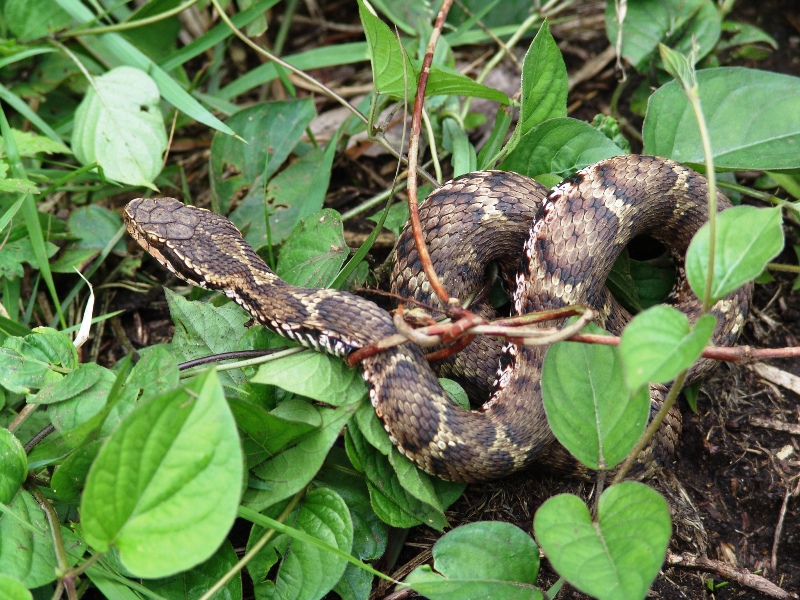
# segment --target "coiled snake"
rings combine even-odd
[[[706,179],[674,161],[646,156],[625,156],[604,160],[577,173],[549,192],[536,182],[516,174],[493,171],[471,173],[451,181],[432,194],[421,210],[434,263],[446,286],[465,285],[450,292],[463,298],[475,285],[487,262],[496,259],[516,283],[513,304],[517,314],[580,303],[596,308],[609,331],[618,332],[628,318],[603,285],[619,252],[637,235],[652,235],[678,257],[683,256],[693,235],[707,219]],[[508,345],[501,354],[492,398],[479,410],[470,411],[453,406],[418,346],[408,343],[362,360],[362,367],[374,408],[397,448],[424,470],[447,479],[464,481],[487,480],[502,477],[547,456],[555,440],[545,420],[539,381],[546,348]],[[128,230],[141,246],[179,277],[195,285],[224,292],[267,327],[306,346],[341,357],[397,332],[391,316],[372,302],[343,291],[294,287],[280,280],[254,252],[230,221],[208,211],[184,205],[173,198],[132,200],[124,210]],[[713,340],[718,345],[732,345],[741,329],[749,306],[750,287],[744,288],[713,307],[719,321]],[[425,277],[413,269],[419,262],[407,231],[398,244],[399,263],[393,274],[395,290],[429,301],[430,293]],[[645,461],[670,454],[680,424],[670,420],[662,428]],[[694,319],[700,304],[681,278],[672,294],[672,302]],[[521,247],[520,232],[524,241],[524,259],[510,259],[507,252]],[[661,388],[652,387],[651,396],[654,406],[663,401]],[[709,365],[701,365],[692,372],[695,379]],[[466,246],[454,246],[456,238],[467,238]],[[720,210],[729,204],[720,194]]]

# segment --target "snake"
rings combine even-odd
[[[519,315],[576,305],[594,308],[600,324],[617,334],[631,317],[613,298],[604,284],[616,259],[633,238],[646,235],[658,240],[675,257],[678,279],[667,300],[694,321],[701,315],[701,304],[687,284],[682,262],[692,237],[708,219],[707,179],[682,164],[658,156],[628,155],[606,159],[576,172],[549,191],[534,179],[504,171],[480,171],[458,176],[433,192],[419,210],[435,270],[460,298],[479,288],[488,264],[499,264],[502,277],[513,287],[512,312]],[[360,365],[374,410],[397,449],[424,471],[444,479],[467,482],[494,480],[547,462],[563,463],[563,452],[548,425],[542,399],[541,374],[547,347],[506,343],[486,356],[473,357],[450,361],[475,370],[490,368],[494,377],[479,376],[475,388],[489,388],[490,396],[479,409],[460,408],[451,401],[418,345],[408,342],[362,358]],[[172,198],[139,198],[129,202],[123,211],[127,229],[136,242],[177,277],[193,285],[222,292],[270,330],[309,348],[342,358],[398,333],[392,315],[369,299],[336,289],[297,287],[282,281],[266,264],[227,218]],[[392,278],[394,292],[436,304],[421,266],[408,225],[399,238]],[[715,304],[710,311],[718,318],[712,341],[716,345],[732,345],[743,328],[753,287],[745,286]],[[665,420],[648,449],[638,458],[649,473],[672,455],[680,428],[680,412]],[[650,386],[651,414],[664,403],[665,388]],[[703,376],[712,364],[702,360],[690,371],[689,382]],[[725,210],[731,203],[718,191],[718,210]]]

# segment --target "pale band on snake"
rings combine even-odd
[[[419,209],[434,266],[451,295],[464,299],[481,287],[488,263],[498,263],[504,279],[513,287],[513,313],[521,314],[573,305],[588,305],[599,313],[598,324],[617,335],[631,317],[609,294],[604,282],[620,252],[636,236],[647,235],[661,242],[677,260],[679,278],[668,300],[694,321],[700,313],[700,302],[690,290],[680,266],[692,237],[707,220],[707,182],[701,175],[673,161],[656,157],[630,155],[603,160],[576,173],[550,191],[534,180],[509,172],[485,171],[466,174],[439,187]],[[546,347],[498,346],[475,340],[472,351],[445,364],[445,372],[467,371],[467,388],[492,394],[479,410],[460,409],[450,401],[418,345],[407,343],[362,359],[361,366],[374,409],[397,448],[421,468],[434,475],[456,481],[494,480],[536,464],[571,469],[546,422],[540,381]],[[177,276],[191,284],[223,292],[266,327],[305,346],[341,357],[397,333],[391,314],[370,301],[344,291],[295,287],[281,281],[267,266],[228,219],[170,198],[133,199],[124,210],[128,230],[140,245]],[[400,239],[391,281],[394,293],[435,304],[407,227]],[[711,341],[716,345],[732,345],[743,327],[753,286],[747,285],[712,307],[718,323]],[[680,414],[675,410],[665,421],[649,448],[639,457],[639,472],[650,473],[671,456],[680,431]],[[690,372],[688,382],[697,381],[713,364],[701,360]],[[664,387],[650,386],[653,411],[664,402]],[[718,194],[719,211],[731,206],[724,195]],[[490,314],[489,308],[476,308],[483,314]]]

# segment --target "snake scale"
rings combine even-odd
[[[606,329],[617,334],[629,317],[611,297],[604,284],[617,255],[634,237],[647,234],[662,242],[680,262],[693,235],[707,219],[707,181],[693,171],[668,159],[631,155],[604,160],[573,175],[548,192],[538,182],[516,174],[497,171],[475,172],[456,178],[434,192],[420,210],[435,267],[452,293],[462,298],[476,287],[488,261],[498,261],[505,278],[515,285],[513,312],[521,314],[579,303],[596,308]],[[545,419],[539,378],[546,348],[509,345],[493,353],[496,376],[491,397],[478,411],[453,406],[418,346],[408,343],[364,359],[361,364],[373,407],[397,448],[426,472],[451,480],[476,481],[499,478],[539,462],[558,461],[559,451]],[[397,333],[391,315],[369,300],[339,290],[302,288],[286,284],[273,273],[226,218],[169,198],[131,200],[125,209],[126,225],[134,240],[171,271],[191,284],[223,292],[269,329],[316,350],[343,357],[355,350]],[[393,271],[393,287],[399,293],[430,301],[430,290],[407,230],[398,243],[398,262]],[[718,345],[732,345],[742,328],[752,292],[748,285],[712,307],[719,321],[712,341]],[[679,414],[667,419],[645,455],[640,458],[648,469],[671,453],[680,427]],[[699,303],[682,276],[669,299],[693,321],[699,313]],[[654,409],[663,402],[663,388],[652,386],[651,403]],[[701,361],[689,377],[695,379],[710,367]],[[483,359],[463,358],[468,368]],[[730,205],[720,193],[720,211]]]

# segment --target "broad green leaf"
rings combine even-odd
[[[332,209],[323,209],[304,217],[295,228],[282,247],[276,268],[276,274],[288,283],[303,287],[327,287],[332,283],[350,253],[345,240],[342,222],[339,213]]]
[[[4,3],[3,10],[4,21],[9,28],[20,41],[24,41],[47,37],[56,31],[65,27],[71,23],[71,18],[57,3],[50,0],[8,0]]]
[[[357,405],[352,404],[335,409],[316,407],[322,419],[322,424],[317,430],[308,434],[297,444],[280,452],[268,460],[251,469],[251,476],[243,500],[244,505],[255,510],[262,510],[290,497],[308,485],[321,467],[331,447],[339,436],[342,429],[352,417]]]
[[[115,546],[122,564],[135,575],[149,578],[169,576],[192,567],[209,558],[223,541],[235,519],[242,484],[243,462],[235,423],[214,371],[208,371],[183,388],[155,397],[138,407],[115,431],[100,451],[89,473],[80,509],[84,539],[98,551],[106,551]]]
[[[343,449],[336,447],[331,450],[323,467],[315,478],[313,485],[331,488],[346,502],[353,522],[353,554],[364,561],[375,560],[384,555],[388,542],[389,527],[380,520],[372,509],[366,483],[361,475],[354,470]]]
[[[521,137],[514,149],[509,153],[499,166],[500,169],[513,171],[531,177],[535,177],[552,173],[564,178],[585,167],[604,159],[624,154],[624,152],[603,134],[585,122],[565,117],[551,119],[540,124]]]
[[[255,598],[264,599],[270,598],[283,599],[321,598],[332,589],[344,572],[347,563],[344,559],[303,540],[293,538],[284,532],[273,537],[250,564],[248,568],[255,583]],[[298,530],[314,537],[331,546],[349,554],[351,550],[353,537],[353,525],[347,505],[337,493],[327,488],[319,488],[309,492],[292,515],[288,516],[287,523]],[[266,579],[268,572],[280,561],[274,582]],[[250,539],[251,545],[264,533],[258,529],[254,529]]]
[[[769,45],[775,50],[779,49],[779,44],[774,38],[758,27],[748,23],[729,21],[724,21],[721,23],[722,31],[729,33],[735,33],[730,39],[722,41],[717,45],[716,50],[718,52],[724,49],[747,44],[762,43]]]
[[[163,598],[184,598],[188,600],[201,597],[230,570],[234,568],[238,560],[235,550],[227,540],[219,549],[207,560],[191,570],[161,579],[146,579],[141,581],[143,586]],[[242,576],[241,571],[237,571],[235,576],[228,581],[224,586],[210,598],[214,600],[242,600]]]
[[[568,87],[566,67],[561,53],[549,30],[546,20],[541,26],[526,54],[524,59],[521,82],[522,92],[519,125],[519,134],[523,135],[544,121],[556,117],[566,117],[567,113],[566,103]]]
[[[312,150],[283,170],[270,180],[267,186],[266,195],[251,196],[230,215],[233,222],[240,226],[245,233],[245,239],[255,247],[278,243],[286,239],[292,232],[303,218],[321,209],[329,184],[332,162],[336,145],[331,141],[324,151]],[[267,231],[267,216],[269,230]]]
[[[93,462],[105,440],[99,439],[87,443],[78,448],[59,464],[51,479],[51,490],[59,500],[66,501],[77,505],[80,500],[80,495],[84,487],[87,476]]]
[[[314,430],[315,426],[303,420],[294,420],[268,412],[260,407],[237,398],[229,398],[229,403],[239,428],[249,436],[249,440],[260,450],[257,456],[248,456],[248,463],[256,464],[280,452],[291,442]],[[321,424],[321,418],[317,424]],[[248,447],[246,443],[246,451]]]
[[[701,104],[707,125],[716,168],[720,169],[775,170],[800,168],[800,78],[751,69],[731,67],[701,70],[696,73]],[[661,87],[650,97],[643,129],[644,152],[691,164],[704,164],[704,154],[696,118],[683,90],[677,82],[673,81]]]
[[[543,595],[535,586],[539,565],[538,549],[532,538],[516,526],[503,522],[477,522],[458,527],[441,537],[433,547],[434,566],[438,573],[434,573],[429,566],[418,567],[405,579],[404,583],[431,600],[454,600],[465,598],[542,599]]]
[[[235,304],[230,303],[217,307],[205,302],[187,300],[165,287],[165,292],[171,315],[176,327],[172,345],[176,359],[181,362],[218,353],[238,350],[238,341],[245,333],[244,325],[249,319],[248,315]],[[226,385],[242,384],[245,376],[239,370],[220,373],[220,380]]]
[[[356,472],[342,449],[334,447],[326,459],[325,464],[314,480],[314,485],[328,487],[334,490],[347,504],[353,524],[353,542],[351,554],[363,561],[375,560],[381,557],[387,549],[389,527],[379,519],[372,508],[367,487],[363,477]],[[373,575],[349,562],[344,574],[333,589],[345,600],[367,600],[372,589]]]
[[[345,439],[347,453],[356,469],[364,473],[367,483],[373,508],[381,520],[394,527],[408,528],[420,524],[424,524],[441,531],[447,524],[439,498],[433,498],[432,503],[423,502],[407,489],[387,457],[369,444],[357,428],[349,426]],[[413,490],[415,481],[406,482]],[[415,491],[417,495],[423,495],[418,487]],[[429,477],[425,474],[420,473],[419,478]],[[398,452],[392,447],[391,452]]]
[[[68,337],[53,329],[38,327],[29,335],[23,338],[11,337],[6,339],[0,351],[0,384],[13,393],[28,394],[33,389],[39,389],[63,377],[62,373],[64,369],[70,370],[77,367],[77,352]]]
[[[15,496],[27,476],[28,466],[25,450],[16,436],[7,429],[3,428],[0,432],[0,503],[9,504]]]
[[[94,204],[78,208],[71,213],[69,219],[69,229],[71,234],[80,238],[65,248],[51,267],[54,272],[65,272],[74,273],[73,268],[79,267],[104,250],[109,243],[117,234],[123,223],[118,213]],[[124,255],[126,250],[125,241],[121,239],[114,245],[113,251],[120,255]]]
[[[542,390],[544,406],[550,427],[558,440],[579,460],[591,469],[610,469],[623,460],[643,432],[648,420],[650,405],[649,391],[646,387],[631,395],[626,386],[617,349],[610,346],[572,342],[559,342],[550,347],[546,355],[542,371]],[[592,325],[585,331],[593,333],[603,333],[598,327]]]
[[[102,167],[107,178],[124,183],[155,188],[152,182],[162,169],[163,156],[167,145],[167,135],[159,105],[160,97],[157,86],[146,72],[131,67],[118,67],[96,78],[76,111],[72,140],[73,151],[82,164],[98,163]]]
[[[343,406],[357,402],[366,396],[366,386],[358,370],[347,367],[342,360],[314,351],[307,351],[262,364],[255,376],[250,379],[254,382],[275,385],[291,392],[296,393],[333,406]]]
[[[55,579],[56,558],[51,535],[45,515],[31,494],[21,489],[9,506],[9,510],[0,513],[0,573],[16,578],[32,589],[47,584]]]
[[[737,206],[724,211],[716,216],[716,240],[711,294],[713,303],[724,297],[760,274],[771,260],[782,251],[784,244],[780,207],[758,208],[750,206]],[[708,268],[710,233],[709,225],[705,224],[694,237],[687,252],[686,261],[687,278],[692,289],[699,298],[703,296]]]
[[[306,128],[316,114],[312,98],[299,100],[278,101],[256,104],[237,112],[228,119],[229,126],[235,129],[244,141],[232,137],[221,132],[216,133],[212,141],[209,171],[212,192],[219,203],[221,212],[228,213],[230,198],[238,198],[245,204],[251,197],[263,201],[266,183],[278,170],[303,136]],[[264,220],[263,206],[259,217]]]
[[[511,109],[501,106],[497,111],[493,128],[489,138],[479,152],[477,158],[477,169],[481,170],[493,168],[496,157],[502,147],[512,121]],[[388,229],[395,231],[392,227],[387,226]],[[401,206],[405,203],[399,203]]]
[[[32,600],[33,596],[27,586],[20,580],[5,574],[0,574],[0,600]]]
[[[116,63],[131,66],[149,74],[158,86],[161,96],[179,110],[201,123],[230,135],[236,134],[212,114],[151,59],[119,33],[106,33],[98,36],[84,36],[83,41],[97,56],[101,56]],[[78,22],[88,27],[93,26],[100,15],[95,15],[84,3],[65,0],[57,0],[58,4]]]
[[[624,329],[621,337],[619,350],[623,363],[626,384],[630,390],[636,390],[650,383],[666,383],[672,380],[682,371],[689,368],[698,358],[710,339],[716,324],[716,318],[712,315],[703,315],[692,328],[689,323],[688,318],[680,311],[670,306],[660,305],[651,308],[637,315]]]
[[[376,414],[374,409],[370,403],[363,403],[356,413],[355,418],[359,431],[364,437],[370,446],[372,446],[385,456],[387,456],[391,453],[393,446],[385,429],[382,423]]]
[[[133,388],[143,390],[139,401],[143,402],[153,397],[178,387],[180,381],[177,360],[173,351],[167,345],[159,345],[140,350],[141,360],[134,366],[126,385]]]
[[[33,157],[40,153],[49,154],[72,154],[71,150],[61,143],[43,135],[39,135],[31,131],[24,131],[13,129],[12,134],[17,147],[18,152],[21,157]],[[0,135],[0,157],[5,155],[5,148]],[[29,6],[35,4],[35,2],[27,2]],[[7,2],[6,9],[9,5]]]
[[[23,263],[27,263],[37,269],[39,265],[34,249],[32,240],[28,237],[24,237],[13,241],[9,241],[4,245],[0,254],[0,277],[11,279],[15,279],[23,277],[24,273]],[[45,242],[45,255],[49,258],[56,254],[60,248],[51,242]]]
[[[647,71],[649,59],[661,42],[686,55],[692,48],[693,37],[698,43],[698,59],[709,53],[719,39],[721,30],[719,13],[711,0],[638,0],[628,3],[623,24],[622,53],[638,71]],[[614,0],[608,0],[606,11],[606,32],[610,42],[616,45],[619,25]]]
[[[413,96],[417,80],[417,75],[405,51],[387,25],[380,20],[370,5],[363,0],[359,0],[359,13],[366,36],[374,81],[377,91],[384,94],[391,94],[398,98],[409,98]]]
[[[645,597],[664,560],[671,531],[669,508],[662,496],[644,484],[626,481],[605,490],[598,501],[598,522],[593,522],[586,506],[579,497],[569,494],[561,494],[547,500],[538,510],[534,518],[534,529],[536,538],[555,570],[576,588],[601,600],[639,600]]]
[[[359,12],[366,36],[375,84],[377,91],[397,99],[413,98],[416,91],[418,74],[421,65],[413,63],[388,26],[379,19],[372,8],[365,0],[359,0]],[[431,67],[426,88],[426,96],[445,95],[461,95],[489,99],[508,105],[512,101],[500,91],[478,83],[457,72],[440,66]]]

